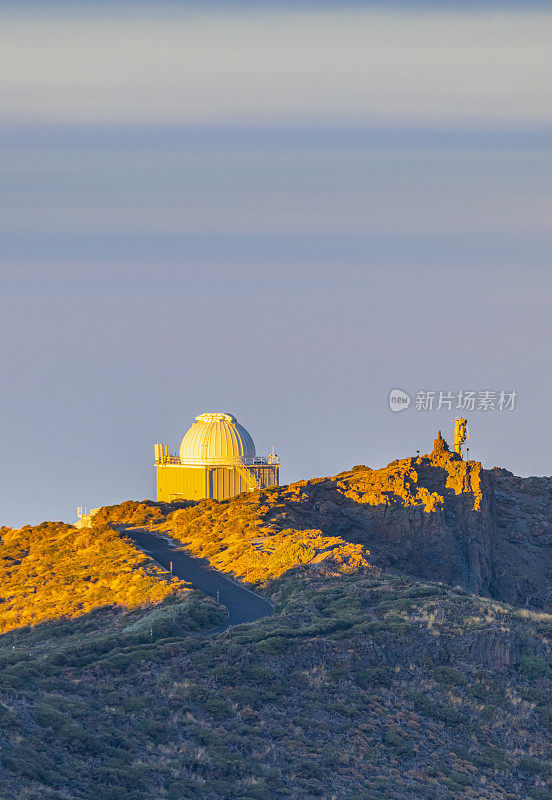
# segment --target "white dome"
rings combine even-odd
[[[216,412],[218,413],[203,413],[195,417],[196,421],[183,437],[179,453],[181,463],[188,464],[215,464],[234,463],[239,460],[255,456],[255,446],[252,438],[246,429],[238,423],[232,414]]]

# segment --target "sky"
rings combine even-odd
[[[552,13],[545,3],[201,3],[55,3],[0,3],[0,317],[2,390],[0,396],[0,523],[14,526],[50,519],[75,520],[75,509],[154,496],[153,443],[164,440],[173,452],[198,413],[230,410],[251,433],[260,455],[275,447],[282,460],[282,482],[336,473],[360,462],[375,467],[431,448],[438,427],[448,439],[456,415],[468,416],[470,457],[526,475],[551,473],[549,409],[552,386],[548,361],[551,292]],[[389,392],[398,387],[412,396],[409,408],[397,414],[389,408]],[[475,391],[476,407],[467,411],[455,408],[459,392]],[[516,393],[513,410],[498,409],[500,391]],[[496,392],[494,409],[480,410],[481,392]],[[440,392],[455,399],[437,410]]]

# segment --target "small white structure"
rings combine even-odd
[[[75,527],[80,528],[89,528],[93,526],[92,518],[100,509],[99,507],[88,510],[84,507],[77,507],[77,520],[75,523]]]

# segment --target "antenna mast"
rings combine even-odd
[[[454,420],[455,424],[454,433],[454,451],[462,457],[462,446],[469,437],[467,419],[459,417]]]

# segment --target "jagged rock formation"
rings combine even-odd
[[[427,579],[439,580],[518,605],[533,605],[546,608],[552,604],[552,499],[552,478],[520,478],[503,469],[484,470],[479,462],[463,460],[458,454],[451,452],[439,433],[430,455],[398,460],[379,470],[358,466],[333,478],[323,478],[299,482],[260,497],[264,525],[276,531],[283,528],[318,528],[326,535],[334,535],[353,542],[365,544],[371,551],[370,563]]]
[[[386,468],[374,470],[362,465],[333,477],[313,479],[240,496],[224,503],[205,501],[170,515],[166,524],[194,553],[208,557],[215,567],[231,571],[243,578],[257,583],[265,569],[266,577],[274,577],[266,561],[278,543],[304,539],[306,535],[322,542],[336,536],[335,541],[363,546],[369,564],[430,580],[437,580],[517,605],[531,605],[546,609],[552,607],[552,484],[552,478],[520,478],[503,469],[484,470],[479,462],[463,460],[459,454],[450,451],[440,432],[429,455],[392,461]],[[307,563],[306,553],[296,563]]]

